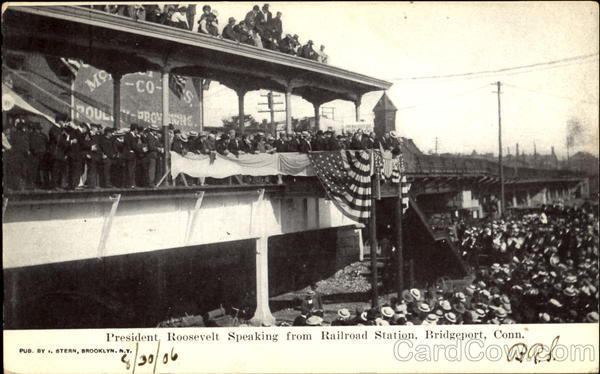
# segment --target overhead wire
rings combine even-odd
[[[553,93],[543,90],[537,90],[521,86],[522,85],[516,85],[509,83],[503,83],[503,85],[509,87],[514,88],[518,90],[546,95],[562,99],[574,101],[592,105],[598,105],[600,101],[591,101],[579,99],[568,96],[561,95]]]
[[[555,68],[588,62],[582,60],[587,60],[591,58],[597,58],[599,54],[596,51],[596,53],[566,58],[558,60],[549,61],[532,64],[495,69],[469,72],[439,75],[431,75],[411,77],[405,77],[391,78],[387,80],[394,81],[427,80],[465,78],[476,78],[507,73],[513,73],[511,74],[530,72],[538,70],[545,70],[548,68]],[[517,71],[525,69],[525,71],[519,72]]]

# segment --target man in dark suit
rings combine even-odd
[[[259,13],[262,14],[259,9],[258,5],[254,5],[252,10],[246,14],[246,15],[244,20],[249,29],[252,30],[255,28],[257,19]]]
[[[133,122],[130,126],[130,131],[125,134],[123,148],[123,154],[125,162],[126,171],[125,176],[125,185],[129,188],[135,188],[136,186],[135,180],[137,161],[137,155],[142,152],[142,144],[138,130],[138,125]]]
[[[307,326],[306,321],[308,318],[310,313],[308,309],[304,307],[301,308],[301,313],[295,319],[293,323],[293,326]]]
[[[105,188],[113,188],[111,173],[113,162],[115,162],[118,155],[115,142],[112,136],[114,130],[108,127],[104,129],[104,134],[98,137],[98,143],[101,160],[100,163],[101,171],[101,186]]]
[[[237,157],[239,157],[240,153],[243,153],[242,148],[241,142],[236,135],[236,134],[235,130],[229,130],[228,136],[230,141],[229,142],[227,148],[228,152],[233,154]]]
[[[304,131],[302,134],[301,140],[300,140],[298,148],[298,152],[303,153],[307,153],[311,151],[312,147],[310,141],[310,136],[308,132]]]
[[[31,166],[31,181],[37,188],[49,188],[49,173],[47,152],[48,142],[48,138],[42,131],[42,127],[40,123],[32,123],[32,131],[30,135]]]
[[[68,189],[79,189],[82,175],[84,170],[84,159],[83,138],[84,134],[88,132],[87,124],[85,125],[81,124],[81,125],[72,124],[66,128],[68,136],[68,146],[66,152],[68,167]]]
[[[60,189],[62,186],[62,180],[63,176],[66,172],[66,161],[67,135],[65,127],[67,122],[67,117],[63,115],[58,115],[56,118],[56,122],[57,126],[52,126],[49,132],[49,156],[51,167],[51,187],[55,189]]]
[[[326,147],[324,136],[324,134],[322,130],[318,130],[315,137],[311,142],[311,147],[313,151],[323,151],[327,150]]]
[[[102,125],[96,124],[92,124],[89,132],[83,136],[83,142],[84,152],[85,158],[85,162],[87,166],[87,173],[86,184],[88,188],[96,189],[99,184],[98,178],[99,180],[98,172],[102,158],[99,144],[100,138],[99,132]]]
[[[24,190],[27,184],[29,158],[31,157],[29,132],[27,130],[27,125],[23,120],[16,123],[16,129],[11,134],[10,141],[12,148],[8,151],[9,178],[11,188],[17,190]]]
[[[145,179],[146,185],[150,187],[156,184],[156,179],[157,161],[161,152],[162,148],[158,138],[159,127],[155,125],[151,125],[149,128],[149,132],[146,137],[147,152],[145,153],[146,171]]]
[[[228,23],[224,28],[222,32],[222,35],[224,39],[226,39],[234,41],[239,41],[239,37],[235,29],[235,23],[236,21],[234,17],[230,17],[228,21]]]
[[[281,12],[277,12],[275,18],[272,18],[270,22],[268,22],[268,26],[273,36],[279,45],[281,43],[282,33],[282,23],[281,18],[282,14]]]
[[[286,142],[286,137],[284,132],[280,133],[278,138],[275,140],[274,145],[278,153],[288,152],[288,148]]]
[[[314,51],[313,46],[313,41],[309,40],[306,45],[303,46],[299,55],[304,58],[314,60],[318,60],[318,54]]]

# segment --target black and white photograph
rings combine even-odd
[[[502,362],[558,360],[557,345],[579,343],[566,341],[570,324],[593,352],[580,371],[598,370],[599,274],[599,10],[596,2],[393,2],[21,3],[2,4],[2,237],[4,355],[6,371],[21,372],[27,359],[74,362],[94,352],[125,372],[189,372],[191,358],[174,344],[248,344],[294,344],[308,356],[329,340],[380,347],[393,360],[402,361],[401,349],[434,339],[451,341],[476,338],[509,342]],[[117,351],[89,351],[67,339],[85,331],[104,332],[102,344],[113,344]],[[35,348],[54,332],[62,332],[62,347]],[[272,367],[281,370],[320,372],[319,366]],[[140,355],[140,346],[157,342],[154,355]],[[225,372],[271,371],[243,365]],[[11,344],[8,335],[26,338],[28,343]],[[531,330],[545,339],[541,344],[525,333]],[[521,369],[496,363],[493,371]],[[195,367],[197,371],[217,371],[219,366]],[[374,366],[376,372],[408,369]],[[45,372],[45,366],[31,366],[31,372]],[[339,366],[345,373],[363,367]],[[543,348],[532,356],[534,342]]]

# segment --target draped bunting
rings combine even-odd
[[[182,173],[194,178],[201,177],[224,178],[236,175],[259,176],[281,175],[302,176],[317,176],[331,199],[342,213],[350,218],[359,222],[367,222],[369,218],[372,194],[370,182],[372,170],[378,170],[383,180],[390,180],[393,184],[401,183],[401,197],[406,209],[408,205],[408,191],[410,186],[406,181],[402,157],[393,157],[390,151],[344,151],[299,153],[251,154],[244,154],[237,157],[231,154],[226,156],[216,153],[205,155],[189,153],[184,156],[171,151],[171,176],[175,178]]]
[[[224,178],[235,175],[262,176],[276,175],[280,174],[284,175],[301,176],[315,176],[314,171],[310,162],[306,154],[299,153],[251,154],[244,154],[237,157],[233,155],[224,156],[217,153],[211,156],[189,153],[183,156],[171,151],[171,174],[174,179],[181,173],[185,174],[192,177],[201,177]]]

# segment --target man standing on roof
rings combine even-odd
[[[196,6],[195,4],[191,5],[191,4],[187,6],[186,15],[189,30],[192,31],[193,31],[193,22],[195,18],[196,12]]]
[[[277,43],[279,45],[281,44],[282,32],[282,22],[281,18],[282,14],[281,12],[277,12],[276,17],[271,19],[268,23],[268,27]]]
[[[249,29],[253,30],[256,26],[256,23],[258,15],[260,12],[259,6],[258,5],[254,5],[252,10],[246,14],[246,15],[244,20]]]

